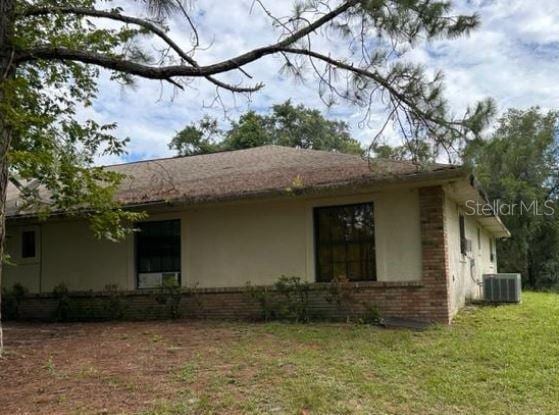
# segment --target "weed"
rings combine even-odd
[[[56,371],[54,362],[53,357],[51,354],[43,366],[43,369],[47,370],[48,373],[53,376],[56,376]]]

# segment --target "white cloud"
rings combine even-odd
[[[422,45],[409,53],[406,59],[423,64],[430,70],[441,70],[446,74],[447,97],[453,110],[458,114],[469,104],[486,97],[495,97],[501,112],[509,107],[523,108],[538,105],[546,109],[557,108],[559,96],[558,68],[559,60],[559,3],[555,0],[458,0],[455,5],[458,12],[477,12],[481,18],[481,26],[468,37]],[[207,82],[196,80],[184,91],[178,91],[175,96],[171,87],[153,81],[139,80],[135,89],[122,89],[104,75],[101,81],[99,97],[94,106],[80,115],[93,117],[102,122],[118,122],[118,136],[131,137],[129,158],[149,158],[170,155],[167,144],[176,131],[208,112],[228,123],[220,108],[207,109],[215,95],[215,88]],[[253,0],[232,1],[226,4],[217,0],[194,3],[202,46],[211,46],[206,50],[200,50],[196,56],[203,64],[234,56],[249,49],[275,41],[279,33],[271,28],[271,22],[256,4],[249,14]],[[361,110],[343,104],[329,111],[321,102],[314,82],[302,85],[280,76],[278,59],[270,57],[247,66],[247,70],[253,77],[255,82],[264,82],[267,86],[248,101],[241,97],[234,98],[227,92],[221,94],[233,118],[248,108],[263,110],[274,104],[288,99],[323,110],[327,116],[344,119],[351,125],[354,136],[367,143],[382,124],[385,115],[380,106],[369,122],[363,125]],[[317,36],[312,46],[340,57],[348,54],[337,41]],[[185,44],[193,37],[184,21],[171,21],[171,34],[181,44]],[[268,1],[264,3],[278,15],[288,15],[292,2]],[[231,82],[242,80],[251,82],[238,72],[219,77]],[[394,130],[388,130],[389,141],[394,141],[397,135]],[[115,158],[105,159],[101,162],[113,162]],[[127,8],[133,7],[125,2]]]

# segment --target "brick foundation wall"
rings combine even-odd
[[[310,285],[309,296],[309,313],[312,319],[344,320],[348,317],[357,317],[366,313],[366,306],[370,305],[378,308],[382,315],[409,318],[420,318],[424,315],[416,299],[423,289],[422,282],[369,282],[351,284],[353,301],[352,306],[344,305],[340,307],[328,300],[330,296],[328,289],[329,285],[324,283]],[[119,318],[126,320],[137,320],[164,319],[173,317],[171,307],[161,301],[161,294],[156,291],[119,292],[116,296],[105,293],[71,293],[67,298],[69,305],[67,320],[84,321],[93,320],[109,320],[114,318],[114,304],[118,301]],[[183,293],[176,309],[180,318],[237,319],[260,320],[262,316],[262,310],[257,300],[251,297],[245,287],[238,288],[190,290]],[[21,320],[35,320],[52,321],[56,319],[60,300],[50,294],[27,295],[19,305],[18,313]],[[277,295],[273,290],[269,290],[272,296]]]
[[[422,188],[419,191],[422,246],[422,265],[423,275],[421,281],[405,282],[377,282],[353,283],[351,287],[354,301],[350,312],[347,307],[341,308],[328,301],[328,284],[321,283],[311,284],[309,295],[309,310],[312,318],[323,319],[345,319],[350,313],[358,315],[364,312],[367,305],[375,305],[383,316],[398,317],[447,324],[451,322],[447,240],[444,217],[444,190],[439,186]],[[245,287],[234,288],[198,289],[183,293],[176,309],[180,317],[226,319],[257,319],[261,317],[261,308],[256,300],[249,296]],[[131,291],[118,293],[118,303],[120,318],[128,320],[162,319],[171,317],[172,308],[162,302],[158,292]],[[73,293],[69,297],[72,306],[70,312],[72,320],[100,320],[114,318],[115,297],[107,293]],[[30,295],[23,299],[19,307],[19,318],[24,319],[53,320],[60,300],[49,294]]]

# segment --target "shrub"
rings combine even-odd
[[[380,312],[377,306],[373,304],[367,303],[362,303],[364,311],[360,319],[361,322],[365,324],[377,324],[381,323],[382,319]]]
[[[103,308],[103,313],[105,317],[110,320],[119,320],[123,318],[125,314],[126,307],[122,300],[122,295],[117,284],[110,284],[105,286],[104,292],[108,294],[106,301]]]
[[[69,290],[65,283],[61,283],[54,287],[52,292],[54,297],[57,299],[57,304],[54,315],[54,320],[60,322],[67,321],[71,318],[72,304],[71,298],[69,296]]]
[[[247,292],[249,296],[257,301],[261,309],[262,318],[266,321],[273,320],[284,320],[296,322],[308,322],[310,318],[309,311],[309,295],[310,287],[308,283],[303,281],[298,277],[293,277],[281,276],[274,285],[272,290],[265,287],[254,287],[249,284],[247,286]]]
[[[298,277],[293,277],[281,276],[274,286],[278,293],[278,313],[280,318],[298,322],[309,322],[309,294],[310,288],[309,284]]]
[[[246,286],[246,292],[250,299],[256,301],[260,308],[261,314],[261,318],[265,321],[269,321],[277,318],[273,301],[269,291],[266,287],[261,287],[253,286],[249,281]]]
[[[353,318],[355,314],[354,307],[356,300],[354,294],[354,289],[350,280],[345,276],[339,276],[332,279],[326,291],[326,301],[336,306],[341,316],[345,316],[346,320],[348,321]]]
[[[164,280],[162,285],[158,292],[155,295],[155,299],[158,303],[166,306],[168,310],[169,316],[172,318],[180,318],[180,310],[179,308],[182,297],[182,293],[181,288],[178,283],[174,280]]]
[[[19,308],[22,301],[28,291],[25,287],[18,283],[13,285],[11,290],[3,288],[2,291],[2,316],[7,320],[15,320],[20,317]]]

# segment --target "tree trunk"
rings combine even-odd
[[[7,103],[6,89],[9,88],[8,82],[13,78],[15,72],[11,63],[13,52],[12,45],[12,41],[14,25],[14,0],[0,0],[0,108],[4,107]],[[4,258],[4,254],[6,227],[5,209],[8,180],[8,153],[12,137],[12,129],[5,110],[1,110],[0,113],[0,220],[0,293],[1,291],[2,273]],[[3,350],[3,335],[1,321],[1,294],[0,297],[0,356],[2,356]]]

